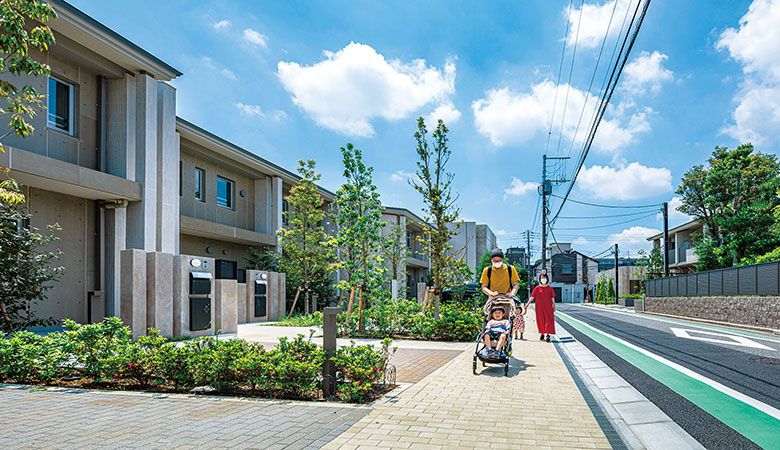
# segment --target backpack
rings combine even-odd
[[[513,272],[516,273],[514,267],[510,265],[506,265],[508,269],[509,275],[509,280],[510,292],[512,288],[512,285],[511,276]],[[487,273],[488,281],[487,285],[489,289],[491,285],[491,283],[492,264],[487,269]],[[519,279],[519,274],[518,277]]]

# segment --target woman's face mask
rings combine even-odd
[[[493,268],[494,268],[498,269],[502,267],[503,263],[504,262],[493,262],[492,264]]]
[[[546,285],[548,281],[548,279],[544,277],[542,277],[541,279],[540,277],[540,282],[542,285]]]

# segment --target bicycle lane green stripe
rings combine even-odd
[[[780,450],[780,420],[756,408],[730,396],[699,380],[691,377],[624,344],[601,332],[596,331],[564,313],[557,312],[555,316],[591,338],[628,362],[690,401],[705,411],[765,449]]]

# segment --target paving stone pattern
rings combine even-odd
[[[400,383],[407,383],[418,382],[444,365],[464,352],[459,350],[419,349],[398,348],[389,361],[396,367],[396,381]]]
[[[0,386],[0,403],[3,411],[0,415],[0,449],[41,448],[98,448],[102,449],[119,448],[220,448],[295,449],[320,448],[368,413],[370,408],[342,405],[322,405],[298,402],[242,400],[175,395],[169,396],[144,393],[114,393],[102,391],[71,390],[57,389],[33,392],[18,386]]]
[[[556,449],[611,448],[552,343],[539,342],[532,309],[528,317],[526,341],[515,341],[513,358],[509,377],[503,377],[503,368],[497,366],[479,367],[478,375],[472,375],[472,351],[466,351],[449,363],[401,393],[393,400],[376,406],[373,411],[327,445],[325,449],[411,448],[438,449],[451,448],[515,448]]]

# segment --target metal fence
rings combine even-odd
[[[760,264],[730,268],[657,279],[646,281],[646,296],[651,297],[682,297],[705,296],[732,296],[743,295],[776,296],[780,295],[780,261]]]

